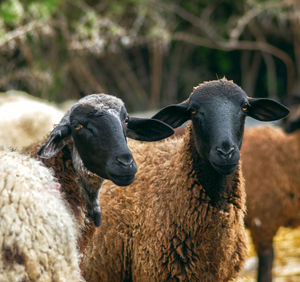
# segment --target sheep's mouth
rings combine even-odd
[[[213,167],[219,174],[223,175],[227,175],[232,174],[235,170],[238,164],[239,163],[223,164],[211,163]]]
[[[135,174],[122,175],[118,175],[110,174],[109,177],[109,179],[117,185],[120,186],[125,186],[129,185],[134,181],[135,175]]]

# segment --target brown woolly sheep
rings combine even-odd
[[[246,225],[250,229],[253,240],[259,259],[257,280],[267,282],[272,281],[272,265],[274,256],[273,245],[273,239],[280,226],[293,227],[300,225],[300,180],[299,176],[300,164],[300,152],[299,148],[300,140],[300,129],[288,135],[281,129],[269,126],[248,128],[245,132],[244,141],[242,150],[243,172],[246,181],[247,207]],[[300,123],[294,120],[292,124],[287,124],[290,132],[298,128]]]
[[[181,104],[171,105],[161,110],[153,117],[161,120],[174,127],[178,127],[187,120],[191,120],[183,136],[149,144],[140,144],[134,141],[129,143],[131,149],[139,167],[136,179],[127,189],[123,189],[109,182],[105,182],[101,191],[102,225],[95,232],[84,254],[81,265],[82,273],[87,281],[228,281],[236,277],[243,264],[246,254],[244,222],[245,204],[245,192],[239,162],[239,150],[242,140],[245,117],[248,115],[261,120],[271,120],[284,117],[288,112],[285,107],[274,101],[267,99],[256,99],[248,98],[242,89],[232,82],[222,79],[201,84],[195,88],[190,97]]]
[[[83,251],[96,226],[100,226],[99,192],[104,179],[108,179],[121,186],[128,185],[133,181],[137,170],[136,164],[126,142],[126,135],[135,139],[147,141],[160,140],[173,134],[173,129],[159,120],[129,117],[123,102],[116,97],[105,94],[93,94],[80,99],[65,115],[60,122],[53,130],[43,145],[39,144],[24,150],[35,157],[39,157],[47,167],[52,168],[61,186],[61,191],[72,209],[80,232],[78,242],[80,251]]]
[[[52,172],[40,162],[32,158],[10,151],[0,151],[0,248],[1,252],[0,263],[0,281],[83,281],[79,266],[79,254],[77,248],[77,230],[75,226],[74,219],[64,200],[59,193],[59,185]]]

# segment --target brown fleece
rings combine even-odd
[[[299,175],[300,167],[300,130],[287,135],[280,129],[265,126],[263,127],[251,128],[246,130],[242,149],[243,171],[246,182],[247,202],[247,209],[246,224],[250,229],[256,249],[262,250],[271,246],[273,238],[280,226],[286,226],[293,227],[300,224],[300,179]]]
[[[102,187],[101,194],[102,224],[96,231],[85,252],[81,266],[84,278],[89,281],[228,281],[235,278],[243,265],[246,254],[244,227],[245,197],[243,181],[239,167],[232,175],[223,177],[223,183],[218,183],[220,177],[203,163],[199,158],[193,145],[190,125],[183,137],[168,139],[161,142],[147,143],[129,142],[129,146],[133,154],[139,168],[135,181],[129,187],[119,187],[106,180]]]

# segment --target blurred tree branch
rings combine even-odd
[[[274,56],[278,58],[286,65],[288,86],[287,88],[290,93],[295,83],[296,73],[294,63],[290,56],[282,50],[266,42],[265,38],[260,37],[259,40],[252,41],[248,40],[238,40],[245,28],[252,24],[252,20],[264,11],[275,7],[280,8],[286,7],[292,4],[291,0],[284,0],[286,1],[277,2],[271,1],[264,3],[259,3],[256,5],[237,20],[236,27],[232,29],[228,29],[226,33],[230,36],[227,40],[217,33],[216,28],[206,17],[206,19],[196,16],[177,5],[169,5],[168,9],[172,10],[182,18],[186,20],[199,29],[204,34],[200,36],[186,32],[175,32],[173,36],[174,39],[205,47],[227,51],[238,50],[247,50],[260,51]],[[266,58],[266,63],[268,63],[269,71],[272,63],[270,57]]]
[[[174,34],[173,38],[182,41],[201,46],[204,46],[209,48],[218,49],[226,51],[237,50],[253,50],[265,52],[275,56],[282,60],[285,65],[288,73],[288,91],[292,90],[295,80],[295,71],[294,64],[290,56],[280,49],[265,42],[259,41],[220,41],[216,42],[209,40],[211,39],[203,38],[199,37],[192,34],[178,32]]]
[[[9,44],[11,41],[19,39],[24,39],[25,36],[29,33],[33,31],[36,31],[45,27],[45,22],[40,20],[35,20],[31,22],[30,22],[11,31],[6,33],[1,37],[0,38],[0,47],[4,47],[4,45]]]
[[[191,90],[193,85],[202,80],[215,79],[216,75],[226,75],[245,86],[249,94],[256,95],[256,88],[263,89],[263,95],[280,99],[283,94],[300,93],[300,55],[299,0],[263,0],[219,1],[220,0],[170,1],[104,0],[100,2],[95,0],[33,0],[29,1],[7,0],[0,3],[0,59],[2,67],[0,69],[0,85],[1,89],[19,88],[44,98],[59,101],[69,98],[77,98],[92,92],[102,92],[111,93],[123,98],[131,109],[146,109],[169,103],[175,102]]]

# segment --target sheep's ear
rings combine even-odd
[[[174,104],[166,107],[162,109],[153,116],[152,118],[160,120],[166,123],[174,128],[176,128],[180,126],[185,122],[190,119],[190,111],[189,113],[187,104]]]
[[[126,133],[127,137],[137,140],[144,141],[156,141],[161,140],[170,136],[174,134],[174,130],[169,126],[163,122],[153,119],[138,118],[134,117],[130,117],[128,122],[127,124],[127,128]]]
[[[42,158],[48,159],[52,157],[58,153],[66,144],[67,140],[71,133],[69,126],[65,125],[58,125],[57,127],[53,129],[49,136],[38,152],[38,155]]]
[[[274,100],[266,98],[248,98],[248,101],[250,105],[249,109],[247,111],[248,116],[252,116],[251,117],[261,121],[272,121],[280,119],[286,117],[289,113],[289,109],[280,103]]]
[[[285,125],[284,126],[284,131],[287,133],[291,133],[299,129],[300,129],[300,117],[298,117],[290,121],[287,121]]]

